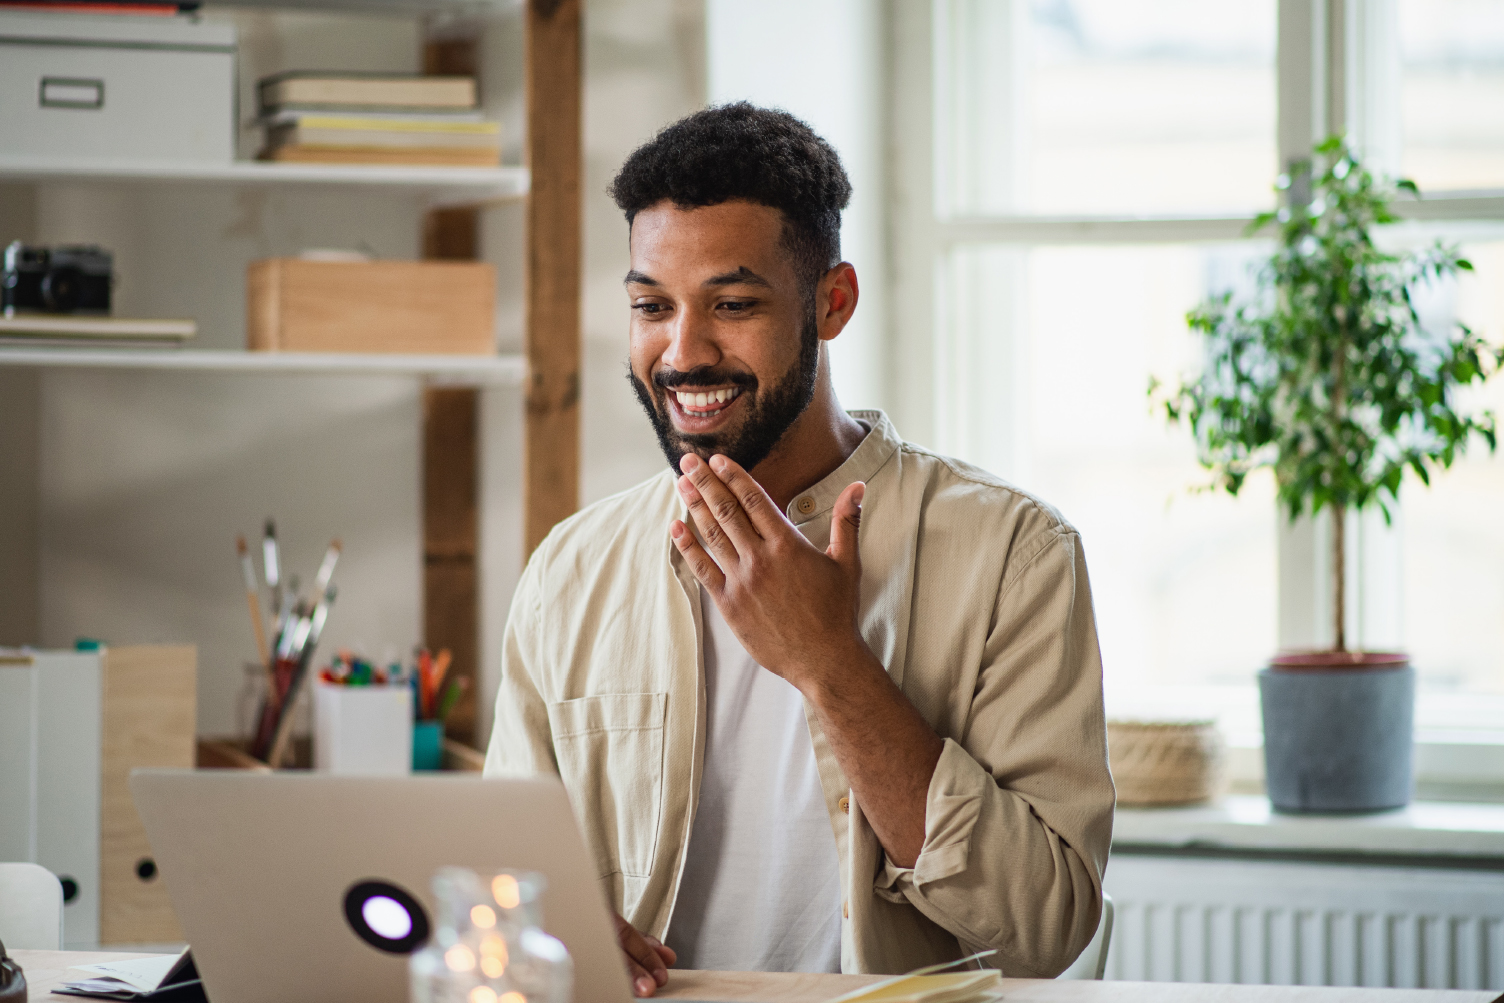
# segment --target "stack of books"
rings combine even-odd
[[[486,121],[478,108],[476,80],[472,77],[343,74],[292,72],[264,78],[258,86],[259,123],[266,132],[260,159],[276,161],[354,164],[474,166],[499,166],[501,138],[499,123]]]

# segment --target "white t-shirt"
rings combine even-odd
[[[707,725],[704,774],[679,891],[666,941],[678,953],[677,967],[737,971],[840,972],[841,938],[839,859],[806,722],[802,695],[793,685],[753,662],[702,588]]]

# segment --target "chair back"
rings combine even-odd
[[[37,863],[0,863],[0,940],[9,949],[60,950],[62,946],[63,912],[63,895],[61,881],[51,872]]]
[[[1104,975],[1114,920],[1114,907],[1111,897],[1104,893],[1101,916],[1098,927],[1090,942],[1070,967],[1057,978],[1066,980],[1102,980]]]

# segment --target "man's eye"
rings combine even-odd
[[[655,315],[659,313],[664,309],[662,304],[654,303],[641,303],[633,305],[633,309],[637,310],[649,315]]]
[[[720,304],[720,307],[727,312],[744,312],[750,309],[754,304],[750,302],[732,301],[725,301]]]

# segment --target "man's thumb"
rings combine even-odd
[[[832,513],[831,540],[829,551],[830,556],[855,576],[859,578],[860,564],[858,546],[861,506],[865,491],[865,483],[856,482],[847,487],[838,498]]]

